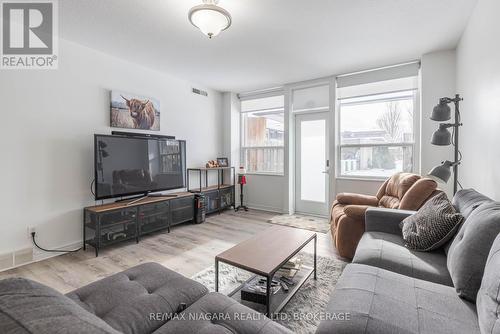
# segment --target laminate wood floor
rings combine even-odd
[[[176,226],[171,229],[171,233],[161,232],[142,237],[138,245],[133,241],[102,249],[96,259],[93,248],[88,247],[86,251],[58,256],[0,273],[0,279],[11,277],[24,277],[43,283],[63,293],[68,292],[97,280],[144,262],[157,262],[188,277],[190,277],[213,264],[215,255],[256,234],[274,226],[266,221],[276,215],[273,213],[253,210],[236,213],[230,209],[218,215],[210,215],[204,224],[197,225],[188,223]],[[332,244],[330,233],[318,233],[318,255],[340,258]],[[307,247],[304,251],[313,252],[312,245]]]

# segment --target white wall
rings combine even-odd
[[[500,2],[496,0],[479,0],[457,49],[457,89],[464,99],[461,109],[463,125],[460,136],[460,144],[463,154],[463,163],[460,169],[459,178],[464,187],[471,187],[497,200],[500,200],[500,150],[498,146],[500,142],[500,46],[497,39],[500,34],[500,22],[498,18],[500,11]]]
[[[82,237],[82,210],[84,206],[94,204],[90,191],[90,185],[93,175],[93,133],[111,133],[109,125],[109,89],[116,89],[158,98],[161,102],[161,134],[175,135],[178,139],[187,139],[187,166],[202,166],[207,160],[216,158],[222,151],[222,140],[221,93],[208,89],[208,98],[190,93],[192,87],[204,88],[183,80],[65,41],[60,41],[59,69],[52,71],[0,71],[0,94],[2,121],[0,144],[3,159],[0,164],[2,221],[0,225],[0,254],[31,246],[27,233],[27,226],[37,226],[38,241],[46,247],[58,247],[80,241]]]
[[[247,184],[244,189],[244,200],[247,206],[251,208],[276,212],[280,213],[289,211],[285,206],[284,200],[287,193],[285,184],[286,180],[285,176],[269,175],[254,175],[247,175]]]
[[[433,132],[438,129],[439,122],[429,120],[434,107],[439,101],[440,97],[454,97],[456,93],[456,55],[455,50],[448,50],[429,53],[422,56],[421,63],[421,135],[420,171],[422,175],[426,175],[433,167],[439,165],[441,161],[448,160],[453,161],[453,146],[435,146],[430,143]],[[438,186],[447,192],[449,196],[452,195],[453,183],[451,178],[447,185],[441,184]]]

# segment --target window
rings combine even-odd
[[[340,117],[339,128],[339,134],[340,138],[338,172],[340,176],[353,177],[386,178],[397,172],[412,172],[414,168],[414,113],[416,109],[417,93],[416,88],[391,92],[341,98],[339,104]]]
[[[241,101],[241,148],[242,162],[245,168],[248,173],[284,174],[284,95]]]

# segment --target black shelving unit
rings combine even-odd
[[[218,212],[231,207],[235,208],[235,193],[236,175],[234,167],[220,167],[212,168],[203,167],[199,168],[187,168],[187,179],[188,191],[194,193],[201,193],[205,195],[206,209],[207,214]],[[190,177],[193,172],[199,175],[199,188],[190,188]],[[210,172],[217,172],[217,185],[209,185],[208,178]],[[230,176],[231,184],[224,184],[224,175],[229,170]]]
[[[194,217],[194,194],[186,192],[177,194],[176,197],[154,197],[146,198],[133,204],[128,203],[127,201],[88,207],[84,209],[83,235],[83,248],[86,249],[86,245],[92,246],[95,250],[96,258],[100,249],[104,247],[128,240],[134,240],[138,243],[141,236],[151,233],[163,230],[170,232],[170,227],[184,222],[193,221]]]

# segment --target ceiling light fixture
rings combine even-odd
[[[189,21],[203,33],[210,38],[217,36],[222,31],[230,27],[232,20],[230,13],[221,7],[217,6],[219,0],[203,0],[203,4],[194,7],[189,10],[188,17]]]

